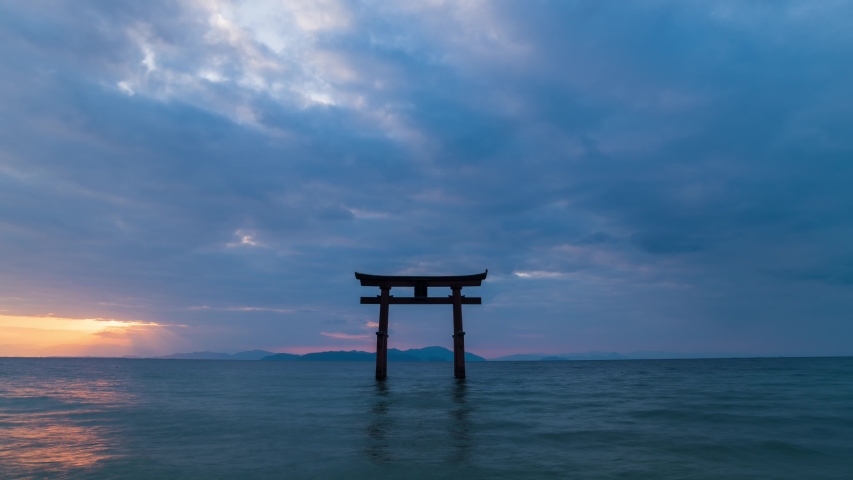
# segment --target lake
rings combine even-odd
[[[455,380],[450,363],[389,363],[389,379],[377,383],[372,362],[286,362],[124,359],[46,359],[0,358],[0,478],[489,478],[750,478],[754,479],[853,478],[853,358],[809,358],[518,362],[468,362],[468,379]]]

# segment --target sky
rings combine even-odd
[[[255,349],[293,353],[374,348],[378,306],[358,303],[379,289],[360,287],[353,274],[489,274],[482,287],[462,290],[484,304],[464,307],[467,350],[488,357],[519,353],[629,352],[646,351],[743,355],[852,355],[853,344],[853,3],[844,1],[407,1],[50,1],[0,1],[0,355],[157,355],[200,350],[227,352]],[[450,306],[391,306],[389,347],[452,346]],[[430,289],[430,295],[448,295],[449,289]]]

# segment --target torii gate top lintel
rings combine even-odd
[[[355,278],[361,282],[361,286],[392,287],[414,287],[422,283],[429,287],[453,287],[480,286],[482,281],[486,279],[488,271],[487,269],[485,272],[471,275],[449,276],[410,276],[374,275],[355,272]]]

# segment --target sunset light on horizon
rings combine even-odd
[[[149,322],[94,318],[79,319],[50,316],[13,316],[0,314],[0,356],[130,356],[161,351],[178,346],[174,340],[174,335],[164,329],[165,325]]]

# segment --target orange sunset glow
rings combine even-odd
[[[177,339],[175,335],[158,323],[141,321],[94,318],[66,318],[54,316],[30,316],[0,315],[0,356],[119,356],[158,353],[165,347],[174,345]]]

